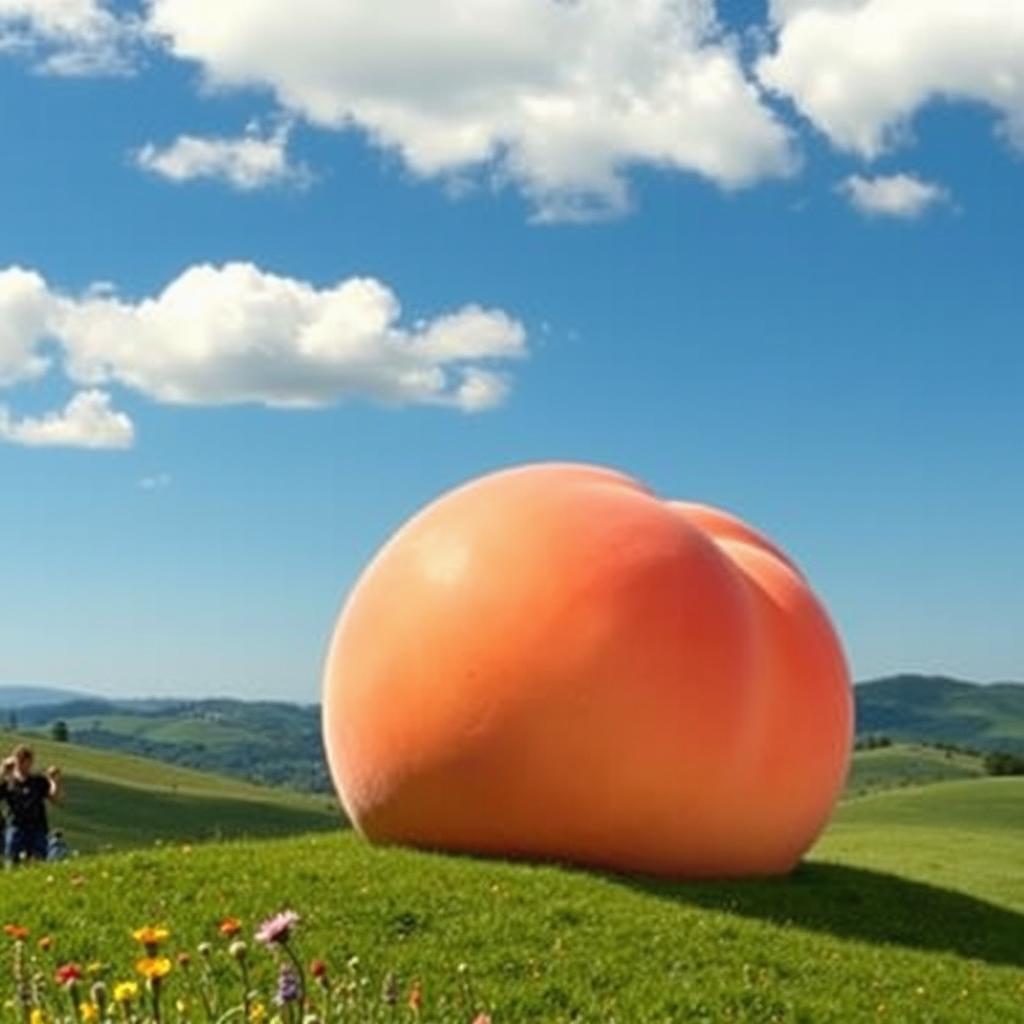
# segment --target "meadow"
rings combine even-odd
[[[968,779],[881,791],[846,801],[805,864],[789,879],[709,884],[668,883],[554,866],[520,865],[397,850],[373,850],[350,832],[198,845],[183,842],[8,873],[0,881],[3,920],[32,930],[21,949],[46,977],[67,961],[89,967],[111,987],[135,975],[138,949],[131,932],[146,923],[168,925],[165,1019],[207,1020],[195,994],[197,970],[215,979],[222,1014],[242,1015],[238,968],[218,927],[225,918],[237,918],[249,943],[250,982],[266,1012],[289,1020],[290,1007],[275,1011],[270,998],[279,980],[275,960],[251,941],[260,919],[286,908],[300,913],[293,946],[301,964],[324,960],[324,987],[308,978],[312,1016],[324,1016],[320,1000],[331,990],[336,1020],[604,1022],[610,1024],[681,1021],[812,1022],[1007,1022],[1024,1018],[1024,779]],[[5,997],[11,998],[9,966],[0,968]],[[176,962],[179,952],[191,957],[190,967]]]

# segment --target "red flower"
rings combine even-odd
[[[418,980],[411,987],[408,999],[408,1006],[413,1013],[418,1014],[422,1006],[423,1001],[422,988]]]
[[[327,973],[327,965],[323,960],[318,958],[313,960],[310,964],[309,970],[312,977],[317,979],[321,979],[325,977]]]
[[[242,927],[241,921],[234,917],[227,917],[222,920],[218,926],[219,933],[226,938],[233,938],[241,931]]]
[[[58,984],[65,987],[69,987],[82,978],[82,968],[77,963],[68,963],[59,967],[55,973],[55,979]]]
[[[29,929],[23,926],[15,924],[6,924],[3,928],[4,933],[10,937],[13,941],[24,941],[29,937],[30,933]]]

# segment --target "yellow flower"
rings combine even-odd
[[[30,1024],[46,1024],[46,1017],[42,1010],[35,1008],[31,1011],[30,1018]]]
[[[249,1013],[249,1019],[252,1024],[260,1024],[265,1020],[267,1011],[264,1004],[257,1002],[251,1006]]]
[[[80,1003],[79,1010],[80,1020],[88,1024],[99,1020],[99,1007],[94,1003],[89,1001]]]
[[[134,939],[145,946],[155,946],[169,938],[170,932],[165,926],[157,926],[144,926],[134,931],[133,934]]]
[[[136,970],[150,982],[161,979],[171,972],[172,965],[170,959],[166,957],[146,957],[137,961],[136,966]]]
[[[176,1009],[180,1016],[184,1016],[188,1009],[187,1001],[181,998],[178,998],[175,1003]]]
[[[119,1003],[126,1003],[131,1001],[137,997],[139,992],[139,987],[137,983],[133,981],[123,981],[114,985],[113,992],[114,1000]]]

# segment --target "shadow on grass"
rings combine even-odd
[[[1024,915],[962,893],[865,869],[818,862],[802,864],[788,879],[708,883],[675,883],[608,875],[617,884],[690,906],[724,911],[745,917],[827,933],[844,938],[883,943],[983,960],[991,964],[1024,967]]]

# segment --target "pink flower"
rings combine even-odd
[[[268,945],[286,943],[289,939],[291,930],[300,920],[299,915],[292,910],[285,910],[264,921],[256,932],[255,937],[258,942]]]

